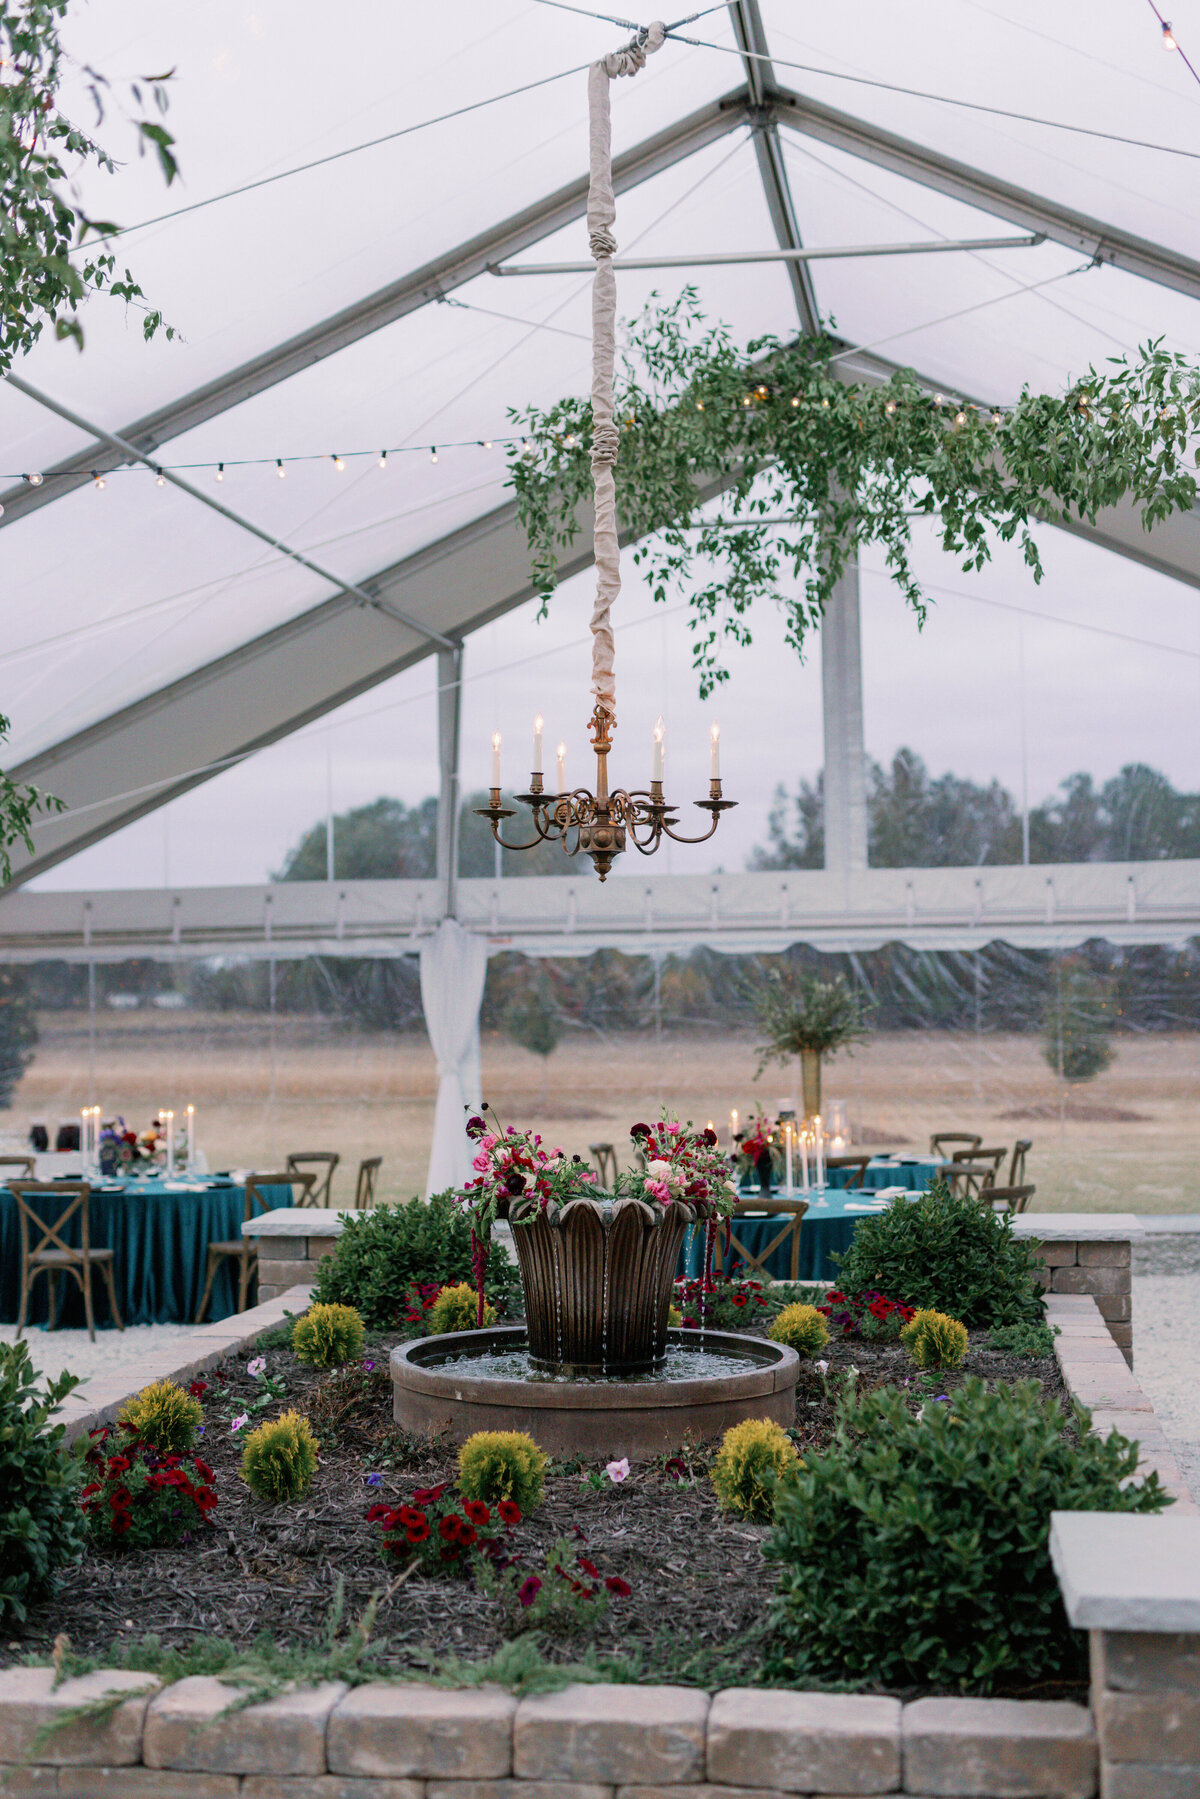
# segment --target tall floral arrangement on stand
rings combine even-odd
[[[772,973],[753,994],[758,1020],[767,1040],[758,1049],[758,1074],[773,1060],[786,1064],[796,1057],[800,1058],[805,1117],[812,1118],[821,1112],[821,1066],[824,1058],[865,1039],[869,1034],[860,996],[840,974],[827,982],[813,975],[787,970]]]

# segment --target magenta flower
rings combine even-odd
[[[517,1596],[519,1604],[527,1609],[532,1604],[543,1583],[537,1575],[529,1575],[520,1585]]]

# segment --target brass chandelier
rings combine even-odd
[[[558,745],[556,793],[545,793],[542,763],[543,719],[535,720],[533,764],[529,790],[514,797],[530,810],[534,833],[528,842],[509,843],[501,835],[501,822],[517,815],[501,803],[500,733],[493,733],[490,803],[477,814],[488,819],[494,839],[505,849],[524,850],[557,841],[567,855],[589,854],[602,883],[629,841],[644,855],[656,853],[665,837],[681,843],[703,843],[715,833],[722,813],[737,803],[722,798],[718,725],[711,726],[710,797],[693,803],[712,815],[708,830],[692,838],[677,831],[677,809],[663,797],[665,727],[661,716],[655,725],[652,773],[649,789],[609,791],[608,758],[616,725],[611,609],[620,589],[614,470],[621,437],[614,419],[613,380],[615,324],[614,234],[615,212],[611,168],[610,81],[635,74],[664,42],[665,30],[660,21],[639,30],[629,45],[589,68],[590,174],[588,204],[589,243],[596,266],[593,289],[592,469],[595,492],[593,539],[598,590],[592,615],[594,708],[589,728],[596,759],[595,789],[566,788],[564,744]]]

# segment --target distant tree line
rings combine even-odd
[[[868,859],[876,867],[930,867],[1022,863],[1022,821],[1016,800],[997,780],[982,785],[948,773],[932,778],[921,757],[904,747],[894,755],[889,769],[871,761],[867,779]],[[1029,811],[1030,862],[1042,864],[1200,857],[1200,795],[1178,793],[1164,775],[1144,764],[1132,763],[1098,788],[1089,774],[1077,773],[1062,781],[1057,795]],[[780,785],[768,821],[768,843],[752,852],[748,866],[757,870],[822,867],[824,862],[823,775],[801,781],[792,795]]]

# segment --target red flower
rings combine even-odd
[[[444,1483],[432,1488],[415,1490],[412,1495],[413,1505],[422,1506],[436,1503],[446,1491],[449,1483]]]
[[[426,1540],[431,1534],[431,1529],[427,1520],[423,1516],[419,1523],[409,1526],[406,1532],[407,1540],[410,1545],[415,1545]]]
[[[594,1579],[599,1579],[599,1572],[595,1565],[588,1559],[582,1556],[577,1556],[577,1565],[589,1576]]]
[[[460,1552],[458,1548],[453,1546],[447,1546],[442,1549],[440,1553],[442,1561],[453,1562],[459,1559]]]
[[[414,1528],[419,1525],[426,1523],[426,1517],[424,1512],[408,1505],[402,1505],[395,1514],[395,1520],[407,1530]]]
[[[499,1503],[497,1508],[500,1518],[506,1525],[511,1526],[518,1524],[521,1520],[522,1515],[519,1506],[510,1499],[502,1499]]]
[[[204,1480],[211,1481],[215,1478],[213,1468],[197,1456],[194,1460],[194,1467]]]
[[[629,1583],[619,1576],[610,1576],[605,1579],[605,1585],[608,1591],[619,1597],[627,1597],[631,1595],[632,1589]]]
[[[740,1307],[744,1307],[747,1303],[749,1296],[742,1291],[731,1296],[733,1305]]]
[[[392,1521],[394,1516],[392,1508],[384,1504],[376,1504],[367,1509],[365,1517],[367,1522]]]
[[[93,1482],[83,1488],[80,1496],[83,1501],[101,1490],[102,1486],[102,1482]]]
[[[481,1527],[486,1526],[490,1521],[491,1515],[489,1507],[483,1501],[474,1501],[468,1500],[463,1505],[463,1512],[473,1525]]]
[[[131,1526],[131,1518],[129,1512],[122,1512],[113,1517],[112,1524],[112,1534],[116,1535],[125,1533]]]
[[[540,1578],[535,1575],[529,1575],[522,1583],[518,1590],[517,1596],[519,1604],[526,1608],[532,1605],[543,1584]]]
[[[469,1548],[477,1541],[477,1532],[473,1525],[464,1520],[459,1523],[458,1542],[464,1548]]]
[[[110,1457],[107,1464],[107,1472],[110,1476],[127,1471],[131,1465],[130,1459],[126,1456],[119,1454]]]
[[[465,1522],[456,1514],[451,1514],[440,1521],[438,1527],[439,1533],[445,1543],[452,1544],[458,1540],[460,1529]]]
[[[208,1386],[206,1382],[201,1379],[197,1378],[190,1383],[188,1389],[189,1395],[195,1398],[200,1398],[208,1391]]]

